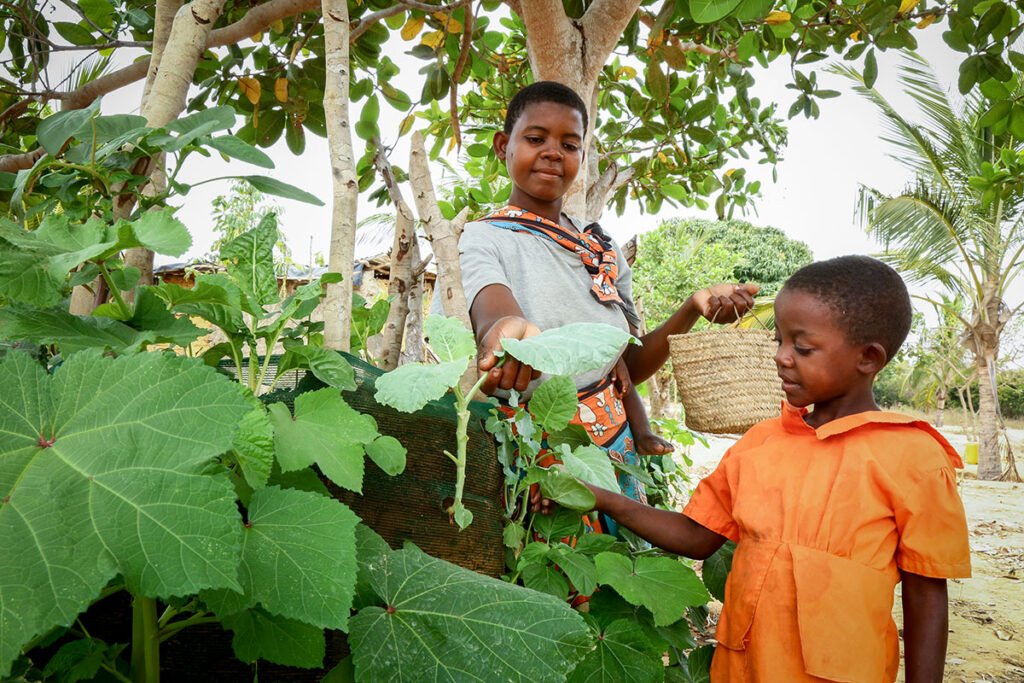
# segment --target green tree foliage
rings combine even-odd
[[[952,101],[923,59],[909,55],[901,70],[901,83],[917,105],[925,123],[918,125],[896,110],[879,92],[869,87],[858,73],[846,67],[838,70],[856,83],[856,89],[879,108],[888,127],[888,139],[913,177],[903,191],[891,195],[869,187],[862,188],[859,202],[862,218],[872,235],[887,247],[885,258],[908,279],[938,286],[950,296],[949,301],[963,300],[964,313],[958,316],[948,305],[943,307],[958,317],[966,334],[965,341],[986,389],[981,392],[979,407],[980,448],[978,477],[993,478],[1002,474],[997,438],[996,372],[1003,330],[1021,304],[1005,299],[1020,273],[1021,255],[1024,251],[1024,130],[1005,129],[999,134],[984,124],[990,96],[975,91],[962,102]],[[1024,92],[1019,74],[1008,81],[1017,97]]]
[[[696,289],[712,281],[755,282],[762,286],[762,294],[773,295],[792,272],[813,260],[810,250],[804,243],[787,238],[779,228],[759,227],[741,220],[715,221],[701,219],[667,220],[653,231],[641,235],[634,272],[634,295],[642,300],[649,327],[660,324]]]

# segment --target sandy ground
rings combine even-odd
[[[950,607],[949,643],[947,655],[945,680],[954,683],[1024,683],[1024,484],[978,481],[975,477],[976,467],[968,465],[960,478],[960,492],[968,515],[973,574],[971,579],[951,581],[949,585]],[[734,440],[712,437],[708,450],[698,445],[689,452],[695,463],[691,472],[695,481],[711,470]],[[1024,464],[1024,430],[1019,434],[1012,434],[1020,470]],[[953,445],[962,450],[965,438],[954,428],[945,433]],[[897,625],[901,624],[900,601],[897,595],[895,615]]]

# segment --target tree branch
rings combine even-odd
[[[397,185],[392,168],[378,141],[374,164],[396,209],[393,244],[390,255],[388,294],[392,303],[384,326],[381,331],[383,342],[380,360],[382,368],[387,371],[398,368],[407,318],[410,312],[409,293],[413,285],[413,245],[415,241],[414,218]]]
[[[566,14],[561,0],[525,0],[520,2],[518,14],[523,21],[530,39],[527,43],[531,65],[534,75],[538,80],[551,78],[556,65],[569,61],[575,61],[576,55],[567,52],[581,54],[581,36],[573,22]],[[580,88],[576,83],[565,83],[571,87]],[[582,81],[582,73],[577,78]]]
[[[453,72],[449,94],[450,98],[450,113],[453,135],[457,148],[461,149],[462,141],[458,115],[458,86],[464,68],[470,54],[471,40],[475,18],[473,12],[471,0],[465,0],[465,18],[460,48],[460,54]]]
[[[45,155],[45,150],[40,147],[30,152],[19,154],[0,155],[0,172],[17,172],[17,171],[31,168],[41,158]]]
[[[596,79],[609,55],[620,39],[626,27],[640,4],[640,0],[595,0],[586,11],[580,21],[581,29],[586,41],[586,52],[584,56],[584,82]]]

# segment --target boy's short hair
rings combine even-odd
[[[582,118],[584,136],[588,129],[588,115],[586,106],[581,97],[571,88],[561,83],[553,81],[538,81],[519,90],[512,98],[507,108],[504,124],[504,132],[510,135],[516,122],[526,107],[531,104],[545,102],[551,102],[564,105],[578,111]]]
[[[800,269],[785,282],[783,288],[801,291],[816,297],[835,311],[837,324],[844,332],[852,344],[880,343],[886,351],[889,361],[893,358],[907,337],[911,326],[912,308],[909,293],[902,279],[894,269],[879,260],[866,256],[850,255],[812,263]]]

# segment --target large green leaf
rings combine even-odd
[[[617,492],[619,488],[615,474],[615,470],[607,452],[598,446],[593,445],[581,446],[568,454],[564,452],[560,454],[566,472],[583,481],[605,489]]]
[[[604,552],[595,557],[599,583],[609,585],[631,604],[644,606],[652,612],[656,625],[663,626],[673,623],[682,617],[687,607],[705,604],[711,597],[693,570],[675,559],[666,557],[640,557],[634,562],[629,557],[611,552]]]
[[[368,580],[385,607],[367,606],[350,620],[350,635],[357,680],[420,681],[561,681],[593,643],[581,616],[559,599],[475,573],[436,559],[411,546],[399,551],[388,551],[367,561]]]
[[[636,620],[618,619],[600,631],[596,648],[587,654],[568,678],[569,683],[659,683],[664,680],[665,673],[660,654],[652,651],[652,644]]]
[[[450,318],[438,315],[429,315],[424,323],[424,333],[432,349],[442,363],[453,361],[465,361],[476,354],[476,345],[473,334],[457,318]]]
[[[282,197],[322,207],[325,203],[312,194],[291,185],[267,176],[252,175],[240,177],[247,181],[256,189],[266,194]]]
[[[691,0],[690,5],[690,9],[691,17],[695,22],[704,24],[716,22],[726,16],[740,5],[741,0]]]
[[[437,364],[411,363],[402,366],[377,378],[375,382],[375,397],[378,402],[404,412],[410,413],[421,409],[430,401],[440,399],[451,387],[456,386],[467,366],[466,360]]]
[[[228,156],[242,161],[266,168],[273,168],[274,164],[270,157],[264,152],[252,146],[233,135],[225,135],[219,137],[215,137],[210,140],[210,146]]]
[[[236,113],[233,107],[225,105],[205,109],[170,122],[165,126],[168,131],[186,135],[198,129],[208,132],[228,129],[235,125]]]
[[[226,276],[219,274],[203,274],[196,277],[193,288],[188,288],[172,283],[163,283],[153,288],[153,292],[167,303],[173,311],[203,318],[228,333],[233,334],[244,327],[241,305],[241,293],[237,286]]]
[[[594,560],[581,552],[577,552],[564,544],[560,544],[549,551],[548,558],[560,567],[577,591],[583,595],[591,595],[597,587],[597,572]]]
[[[253,493],[242,540],[242,558],[239,574],[243,594],[235,594],[235,604],[224,603],[217,605],[217,599],[212,597],[208,602],[220,608],[221,616],[260,604],[269,613],[324,628],[346,629],[356,580],[355,529],[358,519],[350,509],[340,502],[311,492],[269,486]]]
[[[634,337],[628,332],[603,323],[575,323],[547,330],[535,336],[520,340],[514,339],[502,339],[504,349],[515,358],[545,373],[556,375],[574,376],[591,371],[603,369],[611,364]]]
[[[260,659],[286,666],[313,668],[322,666],[326,648],[323,629],[298,621],[275,616],[259,608],[253,608],[223,618],[223,626],[233,631],[232,643],[235,654],[241,660],[250,663]]]
[[[259,489],[266,485],[272,469],[274,458],[273,428],[267,414],[261,406],[248,412],[240,423],[232,444],[232,448],[242,476],[251,489]]]
[[[309,368],[319,380],[342,391],[351,391],[357,388],[354,371],[350,363],[338,352],[317,346],[303,345],[286,345],[286,353],[279,362],[277,368],[278,375],[299,368]]]
[[[37,141],[51,157],[57,156],[66,142],[95,114],[99,104],[97,99],[93,106],[83,109],[62,110],[40,121],[36,130]]]
[[[731,568],[733,556],[736,546],[735,542],[727,541],[710,557],[705,560],[702,565],[702,579],[709,592],[717,599],[724,602],[725,596],[725,584]]]
[[[173,216],[173,210],[169,208],[164,208],[146,212],[131,224],[137,244],[132,246],[142,246],[157,253],[172,256],[180,256],[188,250],[192,243],[192,238],[184,224]]]
[[[49,270],[46,261],[40,259],[38,254],[30,251],[17,251],[7,248],[0,248],[0,295],[35,306],[46,307],[55,305],[61,300],[63,278],[52,275]]]
[[[585,486],[573,476],[567,473],[560,467],[556,466],[545,471],[543,477],[539,482],[543,496],[565,507],[573,510],[586,511],[592,510],[596,502],[594,494]]]
[[[546,432],[558,432],[567,428],[569,422],[575,415],[578,407],[576,386],[572,379],[566,376],[554,376],[543,382],[534,392],[529,403],[529,411]]]
[[[238,236],[223,246],[220,252],[221,259],[227,262],[228,272],[232,274],[240,287],[250,300],[260,305],[275,303],[279,300],[276,277],[273,264],[273,249],[279,238],[276,214],[268,213],[262,219],[257,227]]]
[[[366,453],[380,469],[390,476],[395,476],[402,473],[406,466],[407,449],[395,438],[390,436],[382,436],[366,446]]]
[[[230,446],[235,426],[249,407],[232,383],[197,360],[152,352],[106,359],[99,352],[87,351],[70,356],[52,377],[25,354],[11,353],[0,364],[0,518],[0,654],[0,676],[22,645],[37,634],[70,621],[92,601],[115,574],[122,573],[132,593],[159,597],[190,594],[209,587],[238,588],[237,568],[242,530],[230,481],[223,471],[211,475],[210,461]]]
[[[365,447],[380,436],[373,417],[356,411],[348,405],[336,390],[328,388],[300,394],[294,402],[294,418],[285,404],[275,403],[269,406],[270,418],[275,430],[274,440],[281,470],[287,472],[317,464],[323,473],[339,486],[358,492],[362,490]]]
[[[120,352],[147,339],[134,329],[121,322],[107,318],[74,316],[63,309],[39,309],[13,305],[0,309],[0,338],[29,341],[36,344],[57,344],[64,356],[81,350],[91,348]]]
[[[185,347],[208,332],[199,328],[185,315],[176,315],[169,310],[165,302],[148,286],[138,287],[133,317],[128,322],[135,329],[151,333],[150,341],[157,343],[170,343]]]

